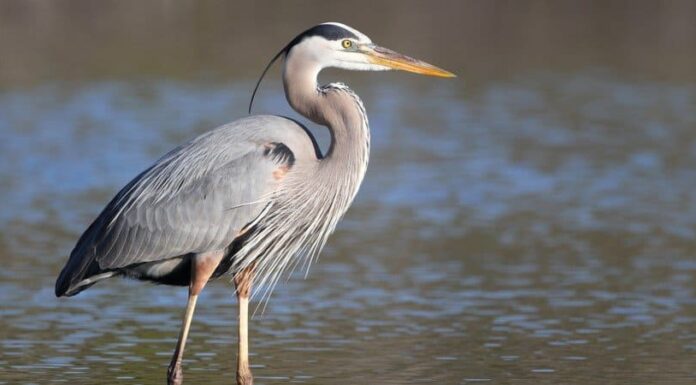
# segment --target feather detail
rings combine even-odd
[[[255,286],[260,287],[252,293],[265,306],[281,276],[288,270],[292,272],[301,263],[306,272],[315,261],[339,222],[353,201],[363,180],[369,160],[370,135],[368,118],[360,98],[343,83],[333,83],[317,89],[323,96],[334,92],[358,112],[359,120],[345,129],[352,131],[347,137],[354,143],[343,143],[341,148],[351,151],[343,151],[338,159],[329,155],[318,163],[316,169],[306,172],[302,170],[293,170],[278,190],[274,192],[266,211],[254,222],[251,234],[243,246],[236,254],[232,273],[240,272],[255,263]]]

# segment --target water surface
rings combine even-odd
[[[373,140],[370,168],[355,203],[305,280],[301,271],[278,287],[265,311],[259,310],[251,323],[251,357],[256,384],[490,384],[694,384],[696,375],[696,85],[685,75],[663,80],[661,72],[637,65],[625,73],[609,59],[571,70],[557,63],[500,73],[447,65],[474,59],[423,38],[418,32],[414,47],[444,53],[436,63],[464,75],[453,81],[418,78],[404,74],[348,74],[332,70],[321,79],[346,81],[361,95],[369,113]],[[0,384],[96,383],[161,384],[175,343],[186,298],[186,290],[117,279],[102,282],[74,298],[57,300],[53,295],[53,282],[78,236],[119,188],[169,149],[220,124],[244,116],[254,77],[239,75],[233,79],[206,72],[186,77],[145,66],[137,75],[108,72],[131,62],[112,64],[105,77],[97,65],[80,79],[36,76],[29,83],[0,66],[0,232]],[[236,307],[232,286],[224,278],[207,286],[199,303],[184,361],[186,383],[233,384],[236,346]],[[271,76],[260,92],[255,110],[290,115],[276,76]],[[396,43],[410,29],[384,30],[366,18],[364,31]],[[607,43],[616,48],[636,35],[634,28]],[[439,10],[446,29],[458,31],[454,22]],[[325,146],[328,137],[321,127],[310,126]],[[680,57],[665,48],[664,66]],[[201,13],[203,20],[214,21],[214,7]],[[599,24],[615,11],[609,10],[593,21]],[[202,53],[215,51],[202,41]],[[622,25],[639,23],[629,16]],[[405,17],[418,10],[412,3]]]

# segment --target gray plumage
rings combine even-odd
[[[56,283],[56,295],[73,295],[102,279],[118,274],[167,284],[186,285],[190,282],[189,258],[222,249],[227,255],[213,277],[229,271],[233,274],[252,263],[256,264],[258,284],[271,289],[282,272],[302,255],[310,261],[318,254],[356,194],[367,167],[369,148],[369,127],[364,107],[358,96],[342,83],[333,83],[319,88],[316,83],[317,68],[313,68],[304,57],[292,51],[287,54],[283,79],[288,100],[293,108],[310,119],[329,128],[332,135],[332,144],[325,157],[321,157],[313,138],[306,129],[290,119],[274,116],[253,116],[239,120],[202,135],[164,156],[120,191],[78,241]],[[243,237],[239,237],[244,230],[251,230]],[[243,240],[243,244],[235,244],[236,239]]]
[[[56,283],[56,294],[72,295],[87,287],[80,282],[96,275],[111,276],[103,273],[123,274],[147,280],[184,285],[188,284],[186,273],[168,277],[190,255],[228,248],[245,226],[254,221],[264,208],[276,202],[281,183],[273,174],[284,167],[301,169],[318,161],[314,141],[303,128],[290,119],[274,116],[254,116],[231,123],[209,132],[170,152],[122,189],[81,237]]]
[[[178,342],[167,372],[168,385],[181,385],[183,381],[183,353],[198,296],[208,280],[229,273],[233,276],[239,307],[237,381],[238,385],[253,385],[248,354],[248,306],[252,283],[265,288],[261,298],[267,298],[283,273],[303,262],[307,269],[318,255],[356,195],[367,168],[370,144],[370,133],[366,111],[359,97],[344,84],[333,83],[320,87],[317,83],[318,72],[327,67],[372,71],[397,69],[434,76],[453,77],[449,72],[373,44],[369,38],[358,31],[339,23],[324,23],[304,31],[281,50],[264,70],[252,95],[250,107],[261,80],[276,59],[284,57],[283,81],[286,97],[293,109],[314,122],[327,127],[331,135],[331,144],[325,155],[321,155],[315,140],[306,129],[291,119],[275,116],[253,116],[238,120],[204,134],[166,154],[122,189],[111,201],[80,238],[56,282],[56,296],[71,296],[106,278],[119,275],[166,284],[189,286],[189,294]]]

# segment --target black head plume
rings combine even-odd
[[[288,48],[287,46],[286,46],[273,57],[267,65],[261,75],[256,84],[251,97],[248,110],[248,113],[251,113],[251,111],[255,95],[260,85],[260,84],[267,72],[278,58],[285,53]]]
[[[328,40],[337,40],[345,38],[358,38],[354,33],[334,23],[323,23],[308,29],[297,36],[279,52],[272,58],[265,68],[255,86],[250,102],[248,112],[251,113],[251,109],[253,104],[254,98],[262,80],[267,72],[276,60],[283,54],[287,55],[294,46],[300,43],[305,39],[314,36],[321,36]]]

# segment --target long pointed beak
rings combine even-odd
[[[448,78],[456,77],[456,75],[450,72],[427,63],[404,55],[383,47],[372,45],[364,46],[362,50],[373,64],[378,64],[393,69],[406,71],[424,75]]]

